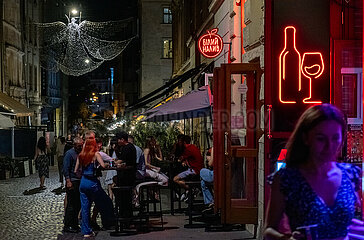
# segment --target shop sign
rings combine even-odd
[[[239,93],[244,94],[246,94],[248,90],[247,84],[240,84],[238,87],[238,89]]]
[[[219,28],[215,28],[206,32],[208,33],[203,35],[199,38],[198,43],[198,47],[201,54],[207,58],[214,58],[219,55],[222,51],[223,47],[223,41],[220,35],[217,34]]]
[[[272,0],[272,19],[267,20],[272,22],[271,34],[268,39],[267,44],[271,50],[270,74],[271,78],[270,89],[266,89],[271,105],[271,132],[292,132],[300,116],[306,109],[312,105],[330,102],[331,90],[333,90],[330,80],[330,70],[332,66],[330,51],[330,1],[304,0]]]
[[[287,104],[292,104],[297,103],[297,95],[301,96],[301,101],[305,104],[320,104],[322,101],[313,96],[312,91],[320,80],[325,68],[323,57],[321,52],[304,52],[302,56],[301,52],[297,49],[296,42],[296,28],[293,26],[287,26],[284,30],[284,47],[279,56],[279,102]]]

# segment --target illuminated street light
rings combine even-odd
[[[71,12],[74,16],[75,15],[79,12],[75,9],[72,9]]]
[[[85,62],[87,64],[91,61],[88,59],[86,59]]]
[[[78,19],[79,24],[81,22],[81,18],[82,12],[77,10],[78,9],[75,8],[71,9],[68,13],[69,22],[72,18]]]

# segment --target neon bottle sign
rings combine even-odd
[[[307,52],[303,53],[303,57],[301,57],[301,53],[296,49],[296,28],[292,26],[287,26],[284,31],[285,37],[284,47],[279,56],[279,102],[286,104],[294,104],[301,100],[305,104],[319,104],[323,101],[312,99],[312,91],[314,82],[324,73],[324,63],[322,55],[320,52]],[[308,90],[303,91],[303,86]],[[302,81],[302,75],[305,77]]]
[[[207,34],[202,35],[198,40],[198,48],[201,54],[207,58],[214,58],[219,55],[222,51],[223,47],[223,41],[220,35],[217,34],[219,28],[215,28],[210,31],[207,31]]]

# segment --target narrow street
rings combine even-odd
[[[63,223],[63,201],[65,193],[59,191],[58,172],[55,166],[50,166],[50,178],[46,179],[45,185],[48,188],[44,190],[38,190],[39,182],[38,175],[36,174],[21,178],[13,178],[6,180],[0,180],[0,235],[2,240],[14,240],[18,239],[27,240],[38,240],[59,239],[63,240],[78,239],[83,239],[82,234],[62,233]],[[183,227],[187,222],[187,217],[183,214],[173,216],[164,213],[165,231],[157,231],[126,237],[111,237],[109,233],[113,231],[99,231],[94,239],[175,239],[207,239],[211,240],[216,239],[252,239],[251,234],[245,231],[219,232],[205,232],[205,228],[187,229]],[[163,208],[168,210],[168,199],[165,192],[162,197],[163,201]]]

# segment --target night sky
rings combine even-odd
[[[121,20],[132,16],[135,14],[136,8],[132,8],[137,6],[137,0],[84,0],[82,1],[71,1],[69,2],[80,3],[85,18],[90,21],[100,21],[117,20]]]

